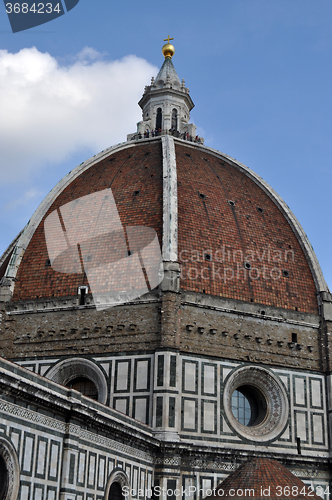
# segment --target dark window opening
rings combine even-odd
[[[301,440],[298,436],[296,439],[297,443],[297,450],[299,455],[301,455]]]
[[[81,289],[80,298],[80,305],[85,305],[85,296],[86,292],[85,289]]]
[[[292,333],[292,341],[293,343],[297,343],[298,342],[297,337],[297,333]]]
[[[6,465],[4,458],[0,455],[0,500],[4,500],[6,497],[8,486],[8,473]]]
[[[260,424],[265,418],[267,409],[266,400],[260,391],[254,387],[245,385],[239,387],[233,392],[231,400],[231,409],[234,416],[241,425],[248,426],[255,426]]]
[[[173,109],[172,112],[172,117],[171,126],[172,130],[177,130],[177,119],[178,113],[176,109]]]
[[[156,128],[157,130],[162,129],[162,109],[160,108],[157,109],[156,122]]]
[[[83,286],[78,289],[79,297],[79,305],[85,305],[86,301],[87,287]],[[89,260],[88,258],[85,260],[90,261],[91,261],[91,257]]]
[[[175,427],[175,397],[170,397],[169,400],[169,427]]]
[[[122,490],[121,484],[118,482],[113,482],[110,489],[109,493],[108,500],[124,500],[124,496]]]
[[[164,355],[159,355],[158,358],[157,378],[157,386],[159,387],[164,385]]]
[[[156,427],[162,427],[163,411],[163,397],[159,397],[158,395],[157,399],[156,410]]]
[[[98,400],[98,391],[96,386],[92,381],[87,378],[83,377],[77,377],[69,382],[67,385],[68,388],[71,388],[76,390],[82,393],[83,395],[95,400]]]

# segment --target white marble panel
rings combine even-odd
[[[89,470],[88,484],[94,484],[95,473],[96,465],[96,458],[94,455],[90,455]]]
[[[84,483],[85,466],[86,456],[84,453],[80,453],[79,456],[79,465],[78,478],[78,482],[80,483]]]
[[[184,428],[189,429],[195,429],[195,401],[193,400],[184,400],[184,418],[183,422],[184,424]]]
[[[295,404],[298,405],[304,405],[305,403],[305,380],[302,378],[295,377]]]
[[[135,402],[135,419],[143,423],[146,423],[146,408],[147,400],[145,399],[136,399]]]
[[[188,391],[195,391],[196,389],[196,363],[186,362],[185,365],[184,375],[185,381],[184,379],[185,385],[185,390]]]
[[[313,440],[315,443],[319,443],[323,444],[324,442],[323,427],[323,415],[314,415],[312,416],[313,430]]]
[[[311,402],[314,407],[321,407],[321,382],[318,380],[311,379],[310,381],[311,387]]]
[[[20,500],[29,500],[29,487],[25,485],[22,485],[21,489],[21,493]]]
[[[307,432],[306,428],[307,422],[306,414],[304,413],[296,413],[296,422],[297,436],[295,437],[298,437],[305,441],[307,440]]]
[[[208,393],[213,394],[215,393],[215,370],[214,366],[207,365],[203,365],[203,370],[204,382],[203,387],[204,389],[204,393]]]
[[[106,465],[105,459],[101,458],[99,462],[99,467],[98,482],[98,486],[99,488],[103,488],[104,487],[105,473],[105,463]]]
[[[44,473],[45,462],[46,450],[46,444],[48,444],[44,441],[40,441],[39,444],[38,450],[37,465],[37,474],[41,474],[40,475]]]
[[[27,472],[31,472],[31,464],[34,441],[31,437],[26,437],[25,444],[25,448],[23,466],[23,470]]]
[[[119,399],[115,401],[115,409],[121,412],[122,413],[126,414],[127,401],[125,400]]]
[[[203,407],[203,430],[206,431],[212,431],[212,433],[215,429],[215,407],[214,403],[209,402],[205,401],[202,401]]]
[[[117,384],[116,389],[119,390],[127,390],[128,384],[128,379],[129,361],[124,361],[126,362],[122,362],[118,363],[117,368]]]
[[[55,444],[52,444],[51,449],[51,453],[50,472],[50,476],[52,477],[56,477],[58,468],[59,460],[59,446]]]
[[[148,362],[147,360],[137,361],[136,387],[136,389],[140,390],[144,390],[147,389],[148,377]]]

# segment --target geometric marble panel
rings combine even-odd
[[[183,427],[186,429],[190,429],[195,430],[196,426],[195,418],[196,416],[196,402],[197,401],[193,400],[184,399],[183,404],[183,411],[184,409],[183,418]]]
[[[296,421],[297,437],[304,441],[307,441],[307,414],[305,413],[300,412],[296,412]]]
[[[322,404],[321,385],[321,381],[316,379],[312,379],[310,380],[311,398],[311,406],[318,408],[322,408]]]
[[[204,394],[215,394],[215,366],[207,365],[203,365],[203,381],[204,379],[203,388]]]
[[[185,362],[184,365],[184,389],[185,391],[196,392],[196,367],[197,367],[196,363],[192,362]]]
[[[312,415],[313,433],[313,442],[318,444],[319,443],[324,444],[323,423],[323,415],[314,414]]]
[[[205,431],[209,431],[214,432],[216,431],[215,426],[216,417],[215,410],[216,406],[215,403],[202,400],[203,412],[203,430]]]
[[[122,391],[127,391],[129,388],[128,371],[129,373],[129,361],[124,361],[126,362],[118,362],[117,365],[117,373],[116,390],[119,391],[124,390]]]
[[[137,361],[136,388],[136,390],[148,390],[148,370],[149,364],[148,360],[143,360],[141,361]]]
[[[305,379],[296,377],[294,377],[295,383],[295,405],[301,405],[301,406],[305,405],[305,387],[306,387],[305,383]]]

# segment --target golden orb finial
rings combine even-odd
[[[173,38],[170,38],[168,34],[168,38],[163,40],[168,42],[162,47],[162,52],[166,60],[167,56],[168,57],[172,58],[175,52],[175,49],[173,45],[171,43],[170,45],[170,40],[173,40]]]

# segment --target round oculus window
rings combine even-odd
[[[223,397],[225,413],[226,419],[235,432],[241,436],[251,441],[263,442],[275,440],[284,430],[288,419],[288,400],[286,392],[282,383],[275,374],[261,367],[242,367],[231,373],[226,380]]]
[[[266,401],[263,394],[255,387],[248,385],[242,385],[233,391],[231,402],[231,407],[233,415],[241,425],[251,427],[260,424],[266,416],[267,412],[267,408]]]

